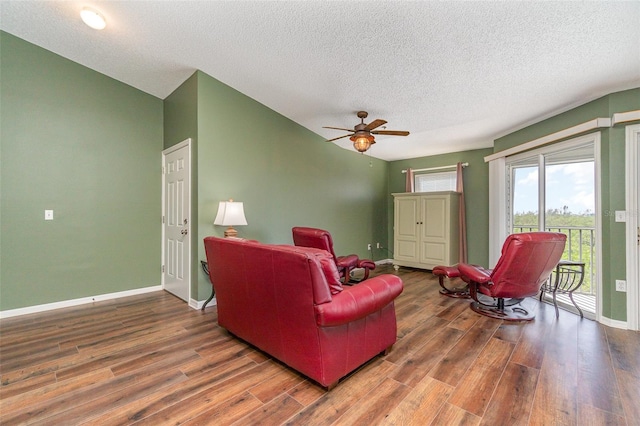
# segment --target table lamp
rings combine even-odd
[[[214,225],[228,226],[224,233],[224,237],[237,237],[237,231],[232,227],[235,225],[247,225],[242,202],[235,202],[231,199],[228,201],[224,201],[220,202],[216,217],[214,221]]]

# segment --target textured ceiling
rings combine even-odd
[[[524,2],[268,1],[0,1],[0,29],[163,99],[197,69],[229,85],[327,139],[344,134],[321,126],[352,127],[359,122],[355,114],[359,110],[369,110],[369,121],[380,117],[388,121],[388,130],[410,130],[409,137],[378,136],[369,154],[389,161],[492,146],[492,140],[525,125],[612,92],[640,86],[640,2]],[[107,18],[106,30],[93,31],[80,21],[79,12],[83,6],[93,6]],[[347,137],[337,144],[352,149]]]

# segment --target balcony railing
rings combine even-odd
[[[553,226],[544,228],[548,232],[558,232],[567,235],[567,241],[562,259],[581,262],[585,262],[585,276],[582,286],[573,293],[594,296],[596,293],[596,287],[595,283],[596,271],[595,228],[591,227]],[[513,233],[534,232],[538,231],[538,225],[515,225]]]

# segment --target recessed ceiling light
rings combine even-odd
[[[103,16],[97,11],[93,9],[85,7],[80,13],[82,19],[85,24],[94,29],[99,30],[106,28],[106,22]]]

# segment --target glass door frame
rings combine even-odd
[[[512,225],[513,219],[512,208],[513,190],[511,165],[525,159],[537,156],[538,178],[538,227],[542,230],[544,225],[546,182],[544,157],[551,154],[590,144],[593,146],[595,206],[595,228],[596,272],[595,276],[596,296],[596,320],[601,323],[602,289],[602,244],[601,240],[602,230],[601,188],[601,149],[600,144],[601,136],[599,132],[551,144],[532,150],[505,157],[502,162],[497,163],[493,175],[502,176],[503,194],[499,197],[502,201],[499,207],[502,211],[498,218],[500,230],[504,237],[501,241],[512,232]],[[490,253],[499,253],[500,247],[490,247]],[[495,238],[492,244],[496,244]]]
[[[626,215],[626,269],[627,295],[627,328],[633,330],[640,330],[640,197],[639,193],[640,189],[640,124],[626,126],[625,133],[625,163],[626,185],[625,203]]]

